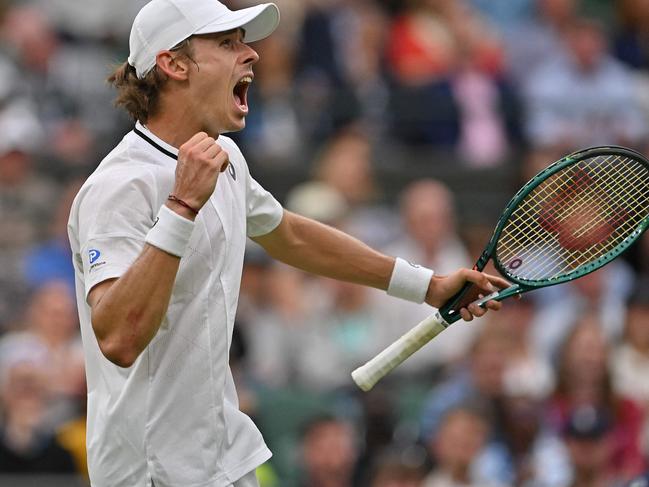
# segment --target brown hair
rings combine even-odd
[[[151,116],[156,114],[159,107],[159,94],[169,78],[155,66],[142,78],[138,78],[135,67],[126,62],[116,68],[112,74],[107,78],[107,82],[117,89],[117,96],[114,102],[115,106],[124,108],[135,121],[146,123]],[[191,59],[192,51],[190,41],[191,37],[184,40],[169,50],[176,52],[181,56]]]

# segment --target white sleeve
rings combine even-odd
[[[89,186],[78,203],[79,246],[82,259],[86,298],[91,289],[99,283],[108,279],[120,277],[132,264],[142,251],[146,234],[152,226],[158,209],[154,207],[156,187],[152,175],[130,176],[122,173],[114,177],[99,178]]]
[[[255,180],[247,173],[248,179],[246,193],[247,221],[247,236],[253,237],[267,234],[278,226],[283,216],[283,209],[279,202]]]

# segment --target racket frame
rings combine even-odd
[[[600,156],[611,156],[615,155],[628,157],[644,164],[649,172],[649,161],[640,153],[624,147],[610,145],[593,147],[577,151],[568,155],[548,166],[520,188],[504,209],[489,241],[473,268],[481,272],[491,260],[499,273],[514,284],[474,302],[483,307],[488,300],[501,301],[509,297],[537,289],[570,281],[593,272],[616,258],[635,242],[640,235],[649,227],[649,217],[645,218],[625,239],[608,252],[596,260],[560,277],[549,279],[541,279],[532,281],[519,278],[511,274],[499,261],[496,257],[496,248],[500,235],[510,216],[518,207],[519,203],[541,184],[553,175],[583,160]],[[474,285],[468,282],[464,287],[443,306],[438,310],[446,323],[450,324],[460,319],[460,315],[458,307],[467,291]]]

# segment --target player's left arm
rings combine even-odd
[[[329,226],[285,210],[280,224],[272,231],[265,235],[253,237],[254,241],[261,245],[273,258],[302,270],[327,277],[356,283],[381,289],[387,288],[395,261],[393,257],[386,256],[346,233]]]
[[[373,287],[383,290],[387,290],[395,263],[395,258],[382,254],[350,235],[331,227],[285,210],[283,217],[279,225],[270,233],[252,238],[273,257],[285,263],[308,272],[336,279]],[[439,306],[458,291],[467,280],[476,283],[487,292],[491,292],[494,286],[505,287],[508,283],[500,278],[469,269],[461,269],[448,276],[432,276],[425,302],[435,306]],[[481,316],[486,310],[472,306],[469,310],[473,316]],[[489,308],[498,309],[499,303],[489,302]],[[464,319],[471,319],[470,313],[463,313]]]

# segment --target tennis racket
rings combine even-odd
[[[364,365],[353,371],[352,378],[361,389],[367,391],[394,368],[453,323],[460,319],[459,310],[473,302],[481,306],[490,300],[498,301],[544,287],[555,285],[579,278],[600,268],[615,259],[640,237],[649,225],[649,161],[639,153],[622,147],[606,146],[586,149],[571,154],[547,167],[522,187],[505,208],[485,249],[473,268],[482,272],[490,259],[500,274],[513,284],[482,298],[479,286],[468,283],[435,313],[424,320]]]

